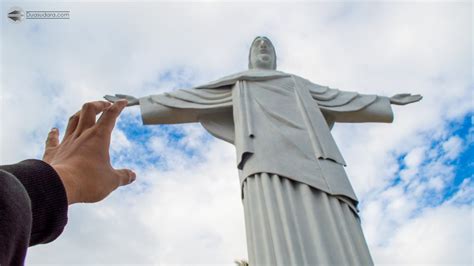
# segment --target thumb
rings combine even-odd
[[[119,179],[119,186],[122,186],[127,185],[131,183],[136,180],[136,175],[132,170],[128,169],[117,169],[115,171]]]
[[[59,145],[59,130],[56,128],[52,128],[50,132],[48,134],[46,141],[46,149],[51,148],[53,148]]]

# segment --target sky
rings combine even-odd
[[[255,36],[264,35],[271,39],[277,51],[279,70],[301,76],[319,84],[350,91],[388,96],[405,92],[423,95],[423,100],[415,104],[393,107],[395,118],[393,123],[336,124],[332,133],[348,165],[346,170],[359,200],[361,222],[373,259],[377,265],[473,265],[473,195],[474,151],[473,106],[472,3],[468,1],[339,2],[262,2],[257,4],[248,2],[119,2],[51,2],[1,2],[0,127],[0,164],[14,163],[29,158],[41,159],[47,134],[53,126],[64,132],[68,117],[80,109],[84,102],[98,100],[107,94],[123,93],[140,97],[196,86],[247,69],[249,45]],[[233,265],[234,260],[247,258],[244,219],[233,146],[211,136],[198,124],[142,126],[139,107],[129,107],[122,113],[113,132],[110,153],[115,168],[132,168],[137,174],[137,181],[116,191],[102,202],[94,204],[76,204],[69,207],[69,221],[62,235],[52,243],[29,248],[27,265],[45,264],[110,265],[116,264],[195,265]],[[70,20],[26,20],[12,24],[5,15],[13,5],[28,10],[70,10]]]

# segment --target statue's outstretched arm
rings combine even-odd
[[[128,102],[127,106],[130,106],[139,105],[139,99],[135,97],[129,95],[119,94],[115,94],[115,96],[109,95],[105,95],[104,98],[108,101],[114,103],[119,100],[124,99],[128,100]]]
[[[391,97],[390,98],[390,102],[391,104],[400,105],[404,105],[420,101],[423,98],[420,94],[412,95],[408,93],[403,93],[401,94],[397,94]]]
[[[221,88],[213,90],[195,89],[181,90],[138,98],[123,94],[107,95],[103,97],[107,100],[113,102],[123,99],[128,100],[128,106],[139,105],[142,118],[144,124],[173,124],[199,122],[201,116],[226,110],[232,110],[232,92],[230,88]]]
[[[143,123],[145,124],[172,124],[181,123],[198,122],[198,114],[200,113],[195,110],[186,108],[182,109],[176,108],[171,108],[161,104],[155,102],[151,102],[148,100],[140,101],[140,99],[133,96],[122,94],[115,94],[114,96],[110,95],[105,95],[104,98],[110,102],[114,103],[115,102],[122,99],[126,99],[128,102],[127,106],[135,106],[139,105],[141,110]],[[148,99],[153,96],[144,97],[141,99]]]
[[[362,122],[387,122],[389,123],[393,121],[393,114],[391,105],[404,105],[420,101],[423,97],[419,94],[414,95],[407,93],[397,94],[391,97],[380,96],[376,95],[369,95],[329,88],[325,91],[319,88],[319,91],[315,89],[311,92],[313,97],[318,103],[330,126],[331,126],[333,122],[343,122],[347,123]],[[316,87],[317,85],[312,85]]]

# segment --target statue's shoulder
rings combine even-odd
[[[230,75],[200,86],[195,87],[195,89],[210,89],[215,88],[222,87],[234,84],[239,80],[256,81],[263,81],[276,78],[285,77],[289,77],[292,75],[280,71],[272,70],[255,70],[254,69],[240,72]]]
[[[193,87],[196,89],[208,89],[221,87],[231,85],[235,83],[239,78],[240,77],[246,73],[246,71],[242,71],[244,72],[240,72],[229,75],[199,86]]]
[[[298,86],[308,89],[310,92],[317,93],[325,93],[334,89],[332,89],[327,86],[318,84],[311,81],[310,80],[294,74],[290,74],[294,79]]]

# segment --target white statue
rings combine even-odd
[[[267,37],[257,37],[251,45],[249,57],[249,70],[229,76],[199,87],[145,97],[138,99],[127,95],[105,96],[111,102],[125,97],[131,105],[140,105],[144,124],[169,124],[199,122],[214,136],[235,145],[237,153],[237,166],[240,178],[246,225],[249,265],[374,265],[363,235],[357,211],[357,198],[352,188],[344,169],[345,162],[332,137],[330,130],[335,122],[392,122],[393,116],[390,104],[402,105],[419,101],[421,95],[398,94],[390,98],[376,95],[367,95],[333,89],[315,84],[301,77],[276,70],[276,55],[274,47]]]

